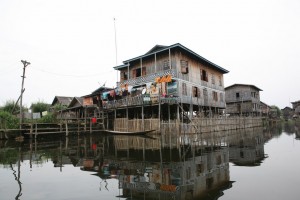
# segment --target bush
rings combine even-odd
[[[20,111],[20,106],[17,104],[16,103],[14,100],[10,100],[6,101],[5,105],[2,107],[1,108],[2,111],[5,111],[9,113],[12,113],[13,111],[18,112]]]
[[[33,103],[31,105],[31,107],[30,107],[33,113],[38,113],[38,112],[40,113],[44,111],[49,111],[50,105],[41,101],[37,101],[39,102]]]
[[[46,116],[44,116],[36,121],[39,123],[56,123],[57,121],[56,116],[52,113],[47,114]]]
[[[0,111],[0,120],[1,128],[14,129],[15,129],[19,127],[19,119],[10,113],[6,111]]]

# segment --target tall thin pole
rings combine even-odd
[[[117,65],[117,42],[116,29],[116,22],[115,24],[116,19],[114,17],[114,25],[115,39],[115,46],[116,60],[116,67]],[[117,71],[117,83],[118,81],[118,69]]]
[[[30,63],[25,60],[21,60],[21,61],[23,64],[23,75],[21,76],[22,78],[21,92],[20,101],[20,130],[22,129],[23,115],[22,105],[24,85],[25,74],[25,70],[26,68]]]

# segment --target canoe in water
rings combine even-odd
[[[156,131],[154,130],[141,131],[131,132],[115,131],[109,130],[104,130],[105,133],[107,133],[115,135],[144,135],[151,132]]]

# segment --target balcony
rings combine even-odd
[[[126,84],[134,86],[136,85],[140,85],[144,84],[148,82],[154,82],[155,80],[155,78],[164,76],[169,75],[171,75],[173,77],[178,78],[177,71],[178,70],[170,69],[168,70],[166,70],[150,74],[146,75],[147,76],[142,76],[126,80],[121,82],[117,82],[117,85],[118,87]]]

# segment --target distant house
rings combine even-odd
[[[294,114],[294,110],[293,109],[289,107],[286,107],[280,111],[282,111],[282,114],[285,120],[291,119],[292,118]]]
[[[261,108],[261,112],[262,116],[267,117],[269,116],[269,113],[271,109],[271,107],[267,104],[261,101],[260,104]]]
[[[55,96],[52,102],[51,106],[52,108],[57,105],[63,106],[63,107],[67,108],[71,102],[73,98],[74,97],[59,96]]]
[[[82,105],[85,110],[85,111],[89,117],[96,117],[99,113],[99,109],[102,109],[104,104],[109,100],[113,100],[114,99],[109,99],[107,98],[111,98],[109,94],[112,92],[114,92],[114,89],[109,87],[101,86],[90,94],[83,96],[82,97],[83,100]]]
[[[293,110],[294,109],[296,109],[299,105],[300,107],[300,99],[299,101],[291,102]]]
[[[292,106],[294,110],[294,116],[292,117],[299,117],[300,115],[300,99],[299,101],[291,102],[292,104]]]
[[[225,88],[226,113],[228,114],[249,115],[260,115],[261,111],[260,93],[261,89],[253,85],[245,84],[234,84]]]
[[[83,107],[83,99],[85,98],[81,97],[73,97],[73,98],[68,107],[65,111],[68,111],[69,113],[69,117],[80,118],[82,118],[84,116]]]

